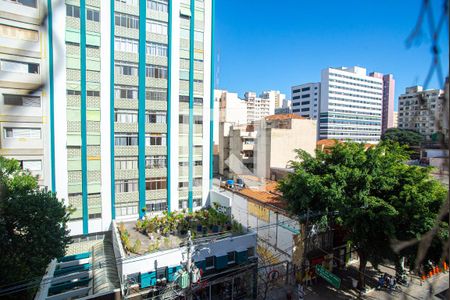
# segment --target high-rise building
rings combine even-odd
[[[394,127],[394,107],[395,85],[395,81],[392,74],[386,74],[384,75],[377,72],[373,72],[368,75],[370,76],[383,79],[383,90],[382,113],[382,134],[389,128]]]
[[[255,121],[259,120],[269,115],[274,114],[274,104],[271,104],[271,100],[274,99],[257,97],[255,92],[245,92],[245,98],[247,105],[247,123],[251,123]],[[270,112],[273,108],[272,113]]]
[[[424,136],[427,141],[440,141],[439,135],[444,135],[445,139],[448,139],[448,126],[444,119],[444,107],[445,99],[443,90],[437,89],[424,90],[422,86],[407,87],[405,93],[399,96],[398,127],[400,129],[408,129],[416,131]]]
[[[394,111],[393,116],[393,126],[391,127],[396,128],[398,127],[398,112],[396,111]]]
[[[300,116],[317,120],[319,113],[320,89],[320,83],[308,83],[300,85],[294,86],[291,88],[292,104],[292,112]]]
[[[284,100],[286,99],[286,95],[281,93],[280,91],[270,90],[268,91],[263,91],[261,95],[259,96],[263,99],[270,99],[270,114],[274,114],[275,110],[275,109],[284,107],[283,106]]]
[[[211,126],[211,39],[211,1],[125,0],[106,2],[98,0],[88,1],[82,0],[59,5],[53,0],[53,10],[50,10],[49,28],[52,32],[53,54],[49,59],[55,76],[49,76],[55,92],[50,100],[54,105],[54,115],[50,115],[51,131],[54,141],[51,145],[54,184],[52,189],[75,209],[69,224],[72,236],[108,230],[112,220],[132,220],[147,214],[184,209],[195,210],[206,204],[210,188]]]
[[[39,179],[39,185],[44,186],[49,185],[49,165],[44,163],[49,160],[48,147],[43,146],[49,143],[48,128],[48,91],[43,84],[46,78],[47,66],[44,59],[48,57],[47,40],[45,28],[41,27],[41,19],[45,12],[45,6],[37,0],[18,1],[1,1],[0,18],[0,155],[18,160],[22,168],[30,170],[33,175],[37,175]]]
[[[378,143],[381,133],[383,90],[383,79],[366,75],[366,68],[356,67],[351,67],[329,68],[322,70],[321,78],[320,99],[320,118],[319,133],[320,139],[327,139],[350,140],[368,143]]]

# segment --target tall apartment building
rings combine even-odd
[[[206,203],[210,188],[211,126],[211,45],[212,1],[192,0],[173,1],[163,0],[70,1],[61,6],[54,0],[50,11],[52,15],[51,26],[54,52],[50,62],[55,74],[50,80],[54,88],[54,114],[51,118],[52,146],[55,185],[53,188],[66,203],[76,208],[68,227],[73,235],[109,230],[112,220],[132,220],[149,213],[199,208]]]
[[[327,139],[350,140],[368,143],[376,143],[380,140],[382,117],[383,85],[383,79],[366,75],[366,68],[356,67],[351,67],[329,68],[322,70],[321,78],[320,99],[320,118],[319,133],[320,139]]]
[[[312,119],[317,120],[319,113],[320,89],[320,83],[308,83],[300,85],[294,86],[291,88],[292,104],[292,112],[298,115],[303,117]]]
[[[229,92],[225,90],[214,90],[214,97],[215,101],[214,108],[214,132],[213,136],[214,142],[214,155],[216,159],[214,161],[214,173],[219,173],[220,167],[218,163],[221,149],[220,143],[222,136],[219,135],[219,129],[221,124],[225,124],[224,132],[228,132],[230,126],[235,125],[247,124],[247,102],[239,98],[237,93]]]
[[[270,104],[272,99],[266,98],[257,97],[255,92],[246,92],[244,96],[247,104],[247,123],[249,124],[253,122],[261,119],[269,115],[274,114],[274,104]]]
[[[424,90],[422,86],[407,87],[405,93],[399,96],[398,127],[400,129],[408,129],[416,131],[420,133],[429,141],[438,141],[438,135],[442,133],[447,141],[448,138],[448,127],[443,119],[444,115],[444,107],[445,99],[443,90],[437,89]]]
[[[15,1],[0,1],[0,136],[0,155],[18,160],[23,169],[29,169],[33,175],[38,176],[40,186],[50,185],[49,167],[45,162],[49,160],[48,147],[43,146],[49,143],[48,128],[48,88],[42,84],[45,82],[47,69],[45,63],[48,53],[46,31],[40,25],[45,12],[45,7],[39,0],[17,0]]]
[[[270,90],[268,91],[263,91],[261,95],[259,96],[263,99],[270,99],[270,114],[274,114],[276,108],[282,108],[283,106],[284,100],[286,99],[286,95],[281,93],[280,91]]]
[[[395,86],[395,81],[392,74],[386,74],[384,75],[377,72],[373,72],[368,75],[370,76],[383,79],[383,90],[382,113],[382,134],[389,128],[394,127],[394,108]]]
[[[391,127],[395,128],[398,128],[398,112],[396,111],[394,111],[393,116],[393,126]]]

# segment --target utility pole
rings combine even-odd
[[[192,299],[192,282],[193,276],[192,271],[193,273],[192,262],[192,243],[191,232],[192,231],[188,230],[187,253],[187,263],[186,265],[187,271],[189,275],[189,285],[187,299],[190,300]]]

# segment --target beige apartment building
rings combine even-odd
[[[259,122],[256,138],[254,154],[255,158],[255,175],[261,178],[270,178],[270,168],[287,168],[290,161],[296,159],[295,149],[302,149],[314,156],[317,138],[317,121],[301,117],[295,114],[285,114],[283,115],[275,115],[267,116]]]
[[[49,160],[48,147],[43,147],[48,141],[48,108],[47,87],[42,84],[45,82],[47,66],[44,62],[48,52],[45,28],[40,25],[46,10],[42,2],[37,0],[18,0],[14,1],[1,1],[0,18],[0,149],[0,155],[18,160],[23,169],[28,169],[33,174],[39,177],[39,185],[48,187],[50,178],[48,169],[49,164],[44,163]]]

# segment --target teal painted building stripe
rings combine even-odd
[[[110,48],[110,147],[111,159],[110,157],[111,171],[111,214],[113,221],[115,218],[115,152],[114,129],[115,121],[114,107],[115,103],[114,99],[115,95],[114,88],[114,59],[115,45],[114,41],[115,31],[115,0],[111,0],[110,3],[111,7],[110,14],[111,29]]]
[[[190,21],[190,35],[189,58],[189,133],[188,137],[189,143],[188,166],[188,181],[189,186],[188,193],[188,208],[191,213],[193,209],[193,153],[194,149],[193,140],[193,123],[194,115],[193,117],[194,101],[194,42],[194,35],[195,13],[195,0],[191,0],[190,3],[191,16]]]
[[[48,38],[49,60],[49,98],[50,114],[50,150],[51,172],[51,190],[56,193],[56,183],[55,152],[55,135],[54,112],[54,77],[53,54],[53,35],[52,12],[52,0],[47,0],[48,20],[47,19],[48,25]]]
[[[214,48],[214,31],[215,9],[215,0],[211,0],[211,71],[210,78],[211,76],[210,83],[210,166],[209,175],[210,179],[209,184],[209,188],[212,189],[213,179],[214,158],[213,156],[214,140],[213,142],[214,134],[214,91],[215,79]]]
[[[86,93],[87,95],[86,86],[86,7],[85,0],[80,0],[80,41],[81,67],[80,71],[81,85],[81,151],[82,173],[82,205],[83,227],[83,234],[88,234],[88,201],[87,178],[87,135],[86,102]]]
[[[172,105],[171,100],[171,72],[172,44],[171,35],[172,37],[172,1],[168,1],[168,71],[167,94],[167,137],[166,142],[167,140],[167,210],[169,214],[171,211],[171,169],[172,165],[171,156],[171,105]]]
[[[145,108],[145,102],[146,64],[146,0],[139,0],[139,58],[138,73],[139,77],[138,96],[138,139],[139,155],[138,159],[139,177],[139,206],[138,204],[139,216],[142,218],[145,214],[143,208],[145,207],[146,193],[145,182],[146,184],[145,171]]]

